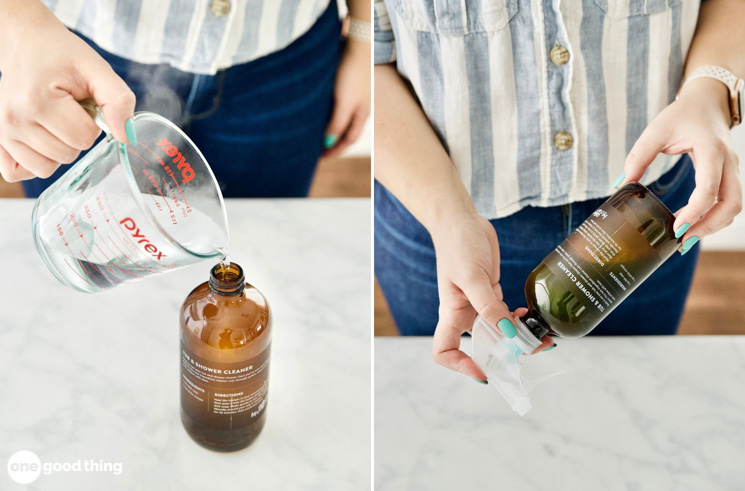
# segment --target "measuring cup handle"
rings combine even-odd
[[[109,128],[104,120],[102,111],[100,106],[98,106],[93,98],[86,98],[78,102],[94,121],[105,133],[107,142],[113,138],[113,136]]]

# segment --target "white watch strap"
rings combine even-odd
[[[371,22],[367,21],[360,20],[355,18],[350,18],[350,20],[347,37],[370,43],[372,35],[372,29]]]
[[[738,79],[736,76],[724,68],[716,66],[704,66],[698,68],[688,76],[683,85],[684,86],[692,80],[701,77],[713,78],[722,82],[729,88],[730,93],[735,92],[735,85]]]

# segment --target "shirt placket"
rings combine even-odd
[[[554,201],[561,198],[566,199],[570,194],[574,178],[576,137],[575,132],[574,117],[571,104],[570,94],[572,71],[572,52],[560,8],[560,0],[545,0],[543,3],[545,32],[544,37],[544,48],[548,54],[545,69],[547,73],[547,95],[553,147],[550,166],[550,193],[549,200]]]

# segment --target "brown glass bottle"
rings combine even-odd
[[[673,227],[675,217],[653,193],[639,183],[629,183],[616,192],[536,267],[528,278],[525,285],[528,313],[518,319],[518,336],[527,346],[522,349],[529,352],[537,346],[535,342],[548,333],[567,338],[574,338],[586,335],[668,258],[677,250],[680,240],[675,238]]]
[[[266,419],[270,354],[272,331],[269,305],[261,293],[245,281],[241,267],[233,262],[226,266],[217,265],[212,268],[209,281],[198,286],[188,295],[180,311],[181,343],[181,420],[188,434],[198,443],[213,450],[230,451],[241,449],[253,442],[262,430]]]

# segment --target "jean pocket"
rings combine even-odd
[[[647,15],[662,12],[682,2],[682,0],[594,0],[596,4],[608,17],[620,19],[638,15]]]
[[[676,185],[682,180],[687,173],[689,169],[690,160],[687,156],[683,156],[675,166],[656,181],[649,185],[649,189],[656,195],[661,197],[666,195],[675,189]]]
[[[504,28],[516,14],[518,10],[518,0],[463,0],[459,2],[443,0],[424,0],[420,1],[402,0],[389,0],[386,4],[391,4],[401,22],[414,30],[433,33],[445,36],[463,36],[471,33],[495,31]]]

